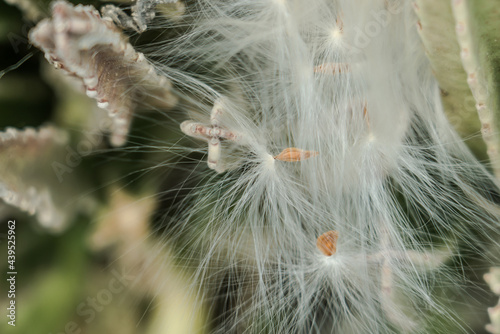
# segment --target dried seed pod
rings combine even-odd
[[[88,96],[97,100],[98,107],[106,109],[113,122],[111,128],[111,143],[115,146],[120,146],[125,144],[134,113],[139,103],[146,99],[158,101],[161,107],[170,107],[176,104],[177,99],[171,91],[171,82],[156,72],[152,64],[145,58],[143,54],[136,51],[122,32],[110,19],[101,17],[98,11],[92,6],[73,5],[65,1],[55,1],[52,6],[52,17],[41,21],[31,31],[29,35],[30,42],[44,52],[46,59],[56,67],[81,80],[85,87]]]
[[[295,162],[307,159],[318,155],[319,153],[320,152],[312,151],[306,151],[301,149],[295,148],[285,148],[279,155],[275,156],[274,155],[274,159],[282,161],[291,162]]]
[[[335,254],[336,253],[337,243],[338,237],[339,235],[337,231],[328,231],[318,237],[317,242],[317,248],[326,256],[331,256]]]

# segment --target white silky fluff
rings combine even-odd
[[[446,284],[444,279],[461,281],[460,276],[445,264],[468,252],[482,254],[497,244],[498,222],[497,189],[487,171],[473,158],[444,116],[438,90],[416,30],[416,20],[409,1],[359,0],[201,0],[187,10],[188,33],[164,48],[153,47],[156,56],[164,58],[164,70],[185,92],[196,120],[209,124],[211,103],[225,101],[220,126],[241,136],[239,141],[222,143],[221,161],[230,168],[220,176],[208,168],[202,170],[199,182],[175,220],[182,226],[171,233],[172,239],[181,244],[183,258],[198,258],[196,274],[203,286],[207,306],[216,302],[210,297],[226,284],[230,301],[213,326],[220,333],[359,333],[440,332],[425,320],[433,313],[453,319],[453,311],[442,306],[432,293],[433,287]],[[316,238],[331,229],[339,232],[337,254],[327,258],[316,247]],[[319,152],[318,156],[298,162],[277,161],[272,158],[289,146]],[[321,65],[325,72],[333,65],[341,64],[341,72],[323,73],[313,69]],[[193,145],[206,152],[206,143],[192,139]]]

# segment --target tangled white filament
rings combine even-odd
[[[209,166],[223,173],[197,185],[185,202],[186,208],[172,218],[179,225],[166,233],[182,248],[182,258],[197,259],[197,276],[210,295],[217,294],[224,285],[228,290],[222,310],[212,310],[220,319],[213,325],[218,332],[279,333],[349,333],[440,332],[426,322],[429,308],[444,317],[453,317],[433,295],[433,284],[445,284],[439,280],[456,278],[446,263],[469,253],[484,255],[489,247],[498,245],[499,218],[498,189],[489,173],[475,160],[447,121],[442,110],[438,87],[432,75],[415,27],[416,21],[409,1],[399,0],[230,0],[201,0],[187,9],[188,32],[164,47],[155,46],[148,56],[161,56],[165,65],[163,69],[178,85],[191,92],[184,98],[204,111],[191,115],[196,122],[184,123],[183,132],[212,142]],[[336,253],[316,249],[316,238],[328,231],[337,231]],[[297,148],[319,153],[307,159],[278,160],[273,157],[287,148]],[[210,129],[201,125],[210,123],[210,108],[202,102],[222,100],[225,108]],[[228,140],[219,133],[238,135],[238,140]],[[191,141],[205,151],[206,145],[195,138]],[[209,306],[217,301],[207,298]]]

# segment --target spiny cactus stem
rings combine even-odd
[[[456,31],[457,39],[461,49],[460,54],[463,66],[468,76],[467,82],[476,101],[476,106],[482,127],[481,132],[487,147],[487,151],[495,176],[500,179],[500,160],[499,151],[500,136],[499,129],[497,129],[495,119],[490,100],[485,77],[480,70],[480,65],[478,57],[475,53],[473,39],[471,29],[471,19],[468,7],[467,0],[452,0],[453,13],[456,24]]]

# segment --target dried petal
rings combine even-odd
[[[277,160],[289,162],[295,162],[311,158],[312,157],[316,156],[320,153],[319,152],[313,151],[308,151],[297,148],[286,148],[278,155],[274,157]]]
[[[331,256],[335,254],[337,246],[337,242],[339,235],[337,231],[329,231],[325,233],[318,237],[317,242],[317,248],[326,256]]]

